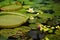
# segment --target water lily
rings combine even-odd
[[[31,15],[30,20],[35,18],[32,16]]]
[[[45,26],[47,25],[43,26],[44,28],[48,28]]]
[[[60,28],[59,26],[56,26],[56,28]]]
[[[53,27],[51,27],[51,29],[56,29]]]
[[[36,12],[32,9],[34,8],[29,8],[30,9],[26,11],[28,12],[33,13]]]
[[[51,26],[46,26],[49,27]]]
[[[50,29],[48,28],[45,28],[43,29],[45,33],[47,31]]]

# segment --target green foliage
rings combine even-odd
[[[36,3],[40,3],[44,0],[34,0],[32,1]]]
[[[59,36],[60,37],[59,35],[51,34],[46,36],[50,39],[48,40],[60,40]]]

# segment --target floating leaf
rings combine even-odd
[[[30,26],[29,24],[30,28],[35,29],[37,29],[37,24],[30,24]]]
[[[8,11],[12,11],[17,10],[22,8],[22,5],[18,5],[14,4],[15,5],[8,5],[1,8],[1,10]]]
[[[6,12],[8,13],[1,13],[0,16],[1,14],[0,19],[0,28],[13,28],[18,26],[24,23],[25,23],[28,18],[27,16],[22,15],[18,13],[9,12],[11,13]]]

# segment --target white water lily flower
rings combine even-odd
[[[56,28],[60,28],[59,26],[56,26]]]
[[[50,29],[48,28],[45,28],[43,29],[45,33],[47,31]]]
[[[46,26],[49,27],[51,26]]]
[[[56,29],[53,27],[51,27],[51,29]]]
[[[30,9],[26,11],[28,12],[33,13],[36,12],[32,9],[34,8],[29,8]]]
[[[33,15],[32,17],[31,15],[30,19],[34,19]]]
[[[47,25],[43,26],[44,28],[48,28],[45,26]]]

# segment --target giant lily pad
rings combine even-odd
[[[1,12],[0,15],[0,28],[13,28],[18,26],[24,23],[25,23],[28,18],[28,17],[22,14],[10,12]]]
[[[22,5],[18,5],[14,4],[15,5],[10,5],[4,6],[0,9],[2,10],[7,11],[17,10],[22,8]]]

